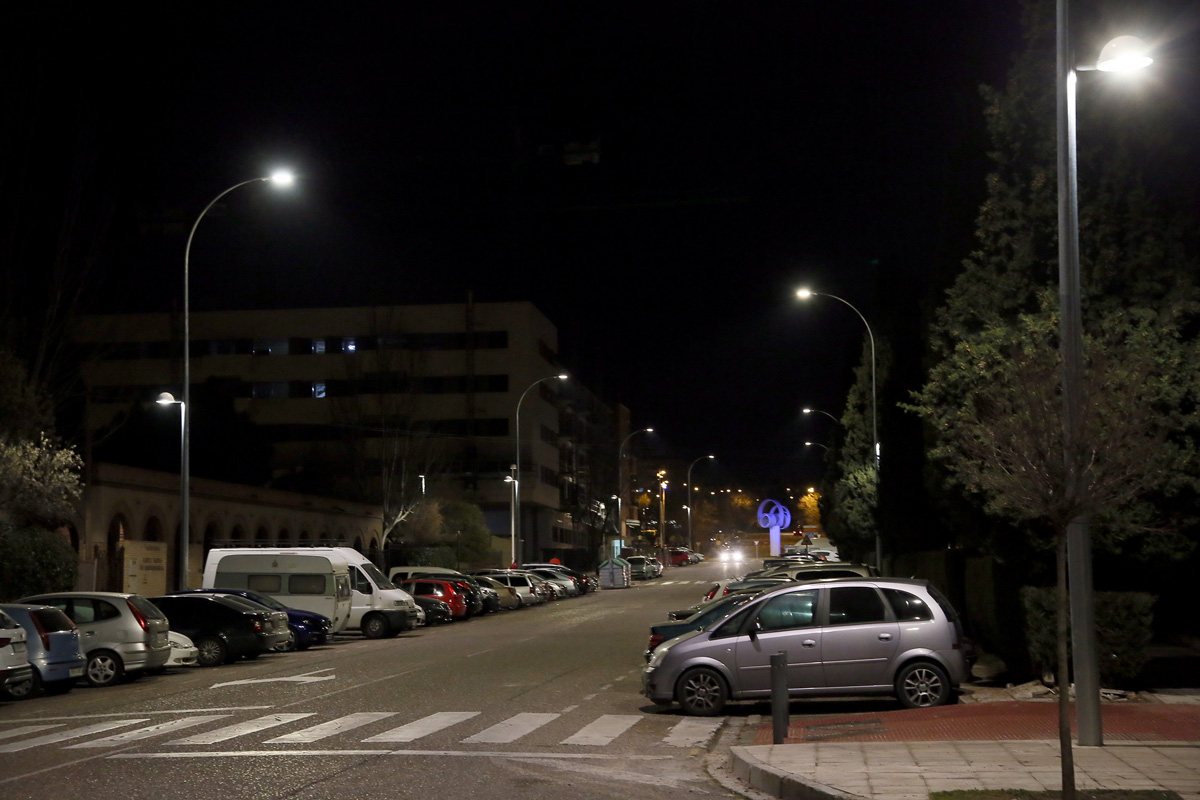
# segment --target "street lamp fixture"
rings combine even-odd
[[[521,533],[520,498],[520,478],[521,444],[520,413],[521,406],[525,398],[532,389],[544,382],[552,380],[565,380],[569,377],[565,374],[557,374],[538,379],[529,385],[521,395],[517,402],[515,414],[516,456],[514,467],[515,479],[513,499],[514,508],[513,513],[514,519],[512,549],[513,563],[516,563],[517,543]]]
[[[876,354],[875,343],[872,330],[866,319],[856,307],[845,299],[831,294],[814,292],[806,288],[802,288],[797,291],[797,296],[804,301],[811,297],[824,296],[837,300],[847,306],[857,314],[866,328],[869,338],[871,348],[872,368],[872,444],[871,462],[874,468],[874,475],[876,487],[878,487],[879,475],[879,459],[880,451],[877,428]],[[876,530],[875,542],[876,546],[876,566],[882,569],[882,545],[880,533]]]
[[[688,538],[688,546],[690,547],[695,543],[692,534],[692,510],[690,500],[690,494],[694,491],[691,480],[692,468],[699,462],[705,460],[711,460],[715,459],[715,455],[709,454],[698,458],[692,461],[687,470],[687,479],[686,484],[688,488],[689,498],[689,502],[687,506]]]
[[[1152,64],[1145,45],[1134,36],[1118,36],[1103,47],[1095,66],[1079,67],[1074,62],[1067,0],[1057,0],[1056,99],[1060,323],[1060,356],[1062,363],[1062,418],[1066,493],[1074,492],[1081,478],[1073,458],[1075,426],[1083,411],[1083,369],[1079,247],[1076,130],[1076,94],[1077,72],[1095,69],[1107,72],[1135,70]],[[1078,740],[1081,746],[1102,746],[1089,519],[1081,515],[1067,524],[1070,611],[1074,665]]]
[[[178,584],[180,589],[188,589],[190,535],[189,530],[190,512],[189,508],[190,462],[190,302],[190,250],[195,233],[200,223],[212,207],[230,192],[252,183],[267,182],[279,187],[288,187],[294,183],[294,174],[286,170],[278,170],[267,176],[250,179],[233,185],[216,195],[204,208],[197,217],[190,230],[185,244],[183,280],[183,364],[181,414],[182,439],[181,446],[181,501],[178,563],[179,567]]]
[[[618,448],[618,492],[616,496],[617,500],[618,534],[621,539],[625,539],[625,523],[622,513],[622,499],[625,492],[624,471],[624,449],[626,444],[635,436],[642,433],[654,433],[654,427],[646,427],[632,432],[623,439]]]
[[[821,414],[829,418],[838,424],[841,424],[839,420],[831,414],[822,410],[806,407],[802,409],[802,413],[807,414]]]
[[[823,448],[827,453],[831,449],[827,446],[821,443],[806,441],[804,446],[817,446]]]

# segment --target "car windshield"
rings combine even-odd
[[[371,561],[358,565],[369,576],[379,589],[393,589],[397,588]]]

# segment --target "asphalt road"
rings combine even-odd
[[[696,603],[713,580],[745,569],[709,563],[670,569],[662,579],[519,611],[507,612],[376,641],[345,635],[330,645],[299,653],[275,654],[218,668],[177,670],[99,690],[81,686],[66,695],[0,705],[0,798],[11,800],[82,797],[158,800],[199,797],[224,800],[290,798],[512,798],[521,800],[637,797],[736,796],[707,775],[703,759],[746,719],[742,709],[727,719],[699,720],[651,705],[638,692],[649,623],[665,619],[668,610]]]

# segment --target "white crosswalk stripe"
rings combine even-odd
[[[186,717],[130,731],[124,732],[78,744],[68,746],[67,749],[80,749],[114,747],[133,741],[173,732],[227,717],[228,713],[217,715],[205,715],[193,717]]]
[[[394,716],[396,712],[363,712],[348,715],[341,718],[267,740],[265,744],[289,744],[314,742],[341,733],[361,727],[380,720]]]
[[[520,713],[462,741],[466,743],[488,743],[495,744],[512,742],[556,719],[562,715],[555,713]]]
[[[481,712],[439,712],[373,737],[363,740],[364,743],[383,742],[409,742],[421,738],[477,716]]]
[[[580,745],[601,746],[609,744],[643,718],[638,715],[604,715],[586,726],[575,734],[560,743],[566,745]]]
[[[83,727],[16,742],[0,746],[0,752],[14,752],[31,748],[87,736],[124,726],[142,723],[149,720],[142,718],[134,719],[112,720]]]
[[[80,740],[62,746],[66,749],[91,749],[114,748],[215,722],[231,715],[225,714],[187,715],[135,728],[131,726],[151,721],[145,718],[114,719],[36,736],[39,732],[62,727],[61,723],[0,728],[0,754]],[[594,748],[608,746],[627,734],[644,738],[666,735],[659,741],[660,746],[683,748],[705,746],[725,722],[724,718],[703,719],[662,717],[637,714],[605,714],[586,723],[573,734],[558,741],[558,745]],[[576,714],[523,712],[473,733],[469,727],[454,733],[461,744],[510,744],[528,736],[558,719],[578,719]],[[170,747],[213,745],[240,737],[247,737],[317,716],[313,713],[283,713],[272,714],[163,742]],[[305,745],[360,729],[396,717],[399,712],[356,712],[260,741],[267,745]],[[434,713],[361,739],[353,737],[354,743],[406,743],[428,737],[482,716],[480,711],[455,711]],[[102,735],[117,728],[127,729],[108,735]],[[192,755],[204,755],[203,751],[190,750]]]
[[[663,744],[676,747],[692,747],[705,745],[722,725],[724,720],[720,718],[710,719],[684,719],[674,726],[668,736],[663,739]]]
[[[294,714],[279,714],[269,715],[245,722],[229,726],[205,733],[168,742],[171,745],[205,745],[226,741],[230,739],[255,733],[273,727],[313,716],[313,713],[296,713]]]

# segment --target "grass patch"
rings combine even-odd
[[[1061,800],[1062,791],[1015,790],[962,790],[930,792],[930,800]],[[1181,800],[1180,795],[1174,791],[1164,790],[1076,790],[1077,800]]]

